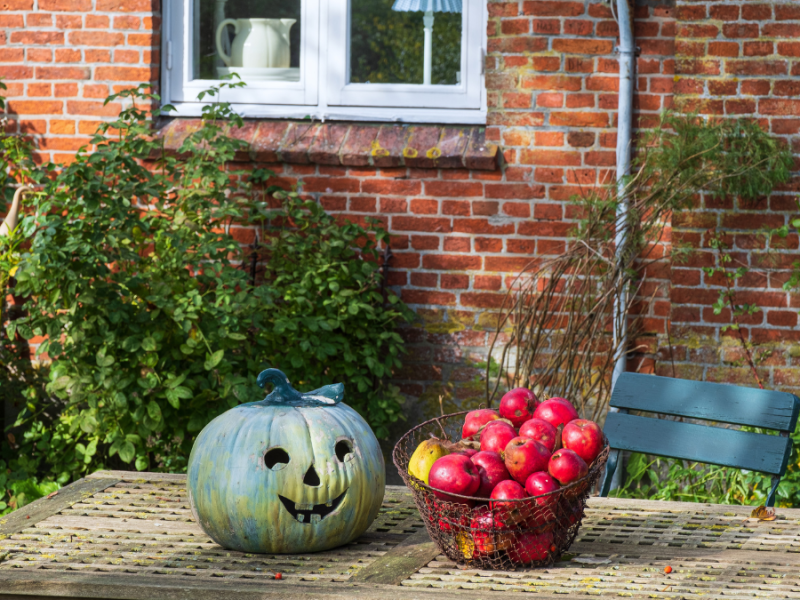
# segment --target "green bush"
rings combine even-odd
[[[315,202],[301,200],[297,195],[286,194],[284,216],[290,224],[268,240],[265,276],[276,296],[272,332],[265,339],[268,355],[274,358],[272,363],[285,372],[291,380],[312,387],[341,381],[347,383],[347,402],[365,416],[380,438],[388,434],[387,426],[400,417],[399,389],[383,384],[396,366],[402,349],[402,338],[394,330],[397,321],[412,315],[393,293],[387,295],[386,302],[391,308],[386,309],[376,242],[388,242],[388,234],[372,223],[373,240],[366,237],[364,229],[351,223],[340,224]],[[362,245],[358,253],[354,248],[358,242]]]
[[[183,471],[196,434],[215,416],[242,402],[258,400],[264,395],[254,380],[267,365],[284,369],[300,389],[312,389],[334,380],[347,383],[346,398],[385,436],[385,426],[400,416],[396,392],[386,382],[402,351],[402,339],[392,330],[409,311],[391,293],[385,303],[375,241],[386,241],[387,233],[375,225],[338,224],[313,202],[303,202],[295,192],[275,193],[283,205],[277,210],[257,201],[250,173],[230,171],[226,166],[243,144],[222,134],[226,126],[243,124],[225,103],[206,107],[201,127],[189,133],[176,155],[165,152],[144,109],[158,99],[139,89],[110,97],[128,103],[118,120],[100,127],[94,152],[79,151],[74,162],[55,172],[28,203],[31,213],[22,221],[22,232],[32,242],[20,259],[15,293],[28,298],[24,314],[7,325],[8,336],[47,336],[38,351],[51,359],[47,389],[65,404],[55,419],[47,419],[54,406],[40,395],[30,399],[16,424],[25,434],[15,445],[16,462],[27,457],[19,473],[48,477],[61,484],[100,467]],[[264,247],[244,250],[230,232],[232,223],[261,227]],[[253,250],[269,260],[263,277],[253,277],[248,259]],[[258,184],[269,175],[261,172],[255,178]]]

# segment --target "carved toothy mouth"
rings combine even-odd
[[[319,504],[315,505],[296,503],[280,495],[279,498],[286,510],[299,522],[308,524],[311,523],[318,523],[329,514],[337,509],[348,490],[345,490],[341,495],[325,504]]]

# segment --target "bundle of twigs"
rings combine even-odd
[[[543,262],[535,261],[520,273],[506,295],[490,352],[496,363],[487,365],[487,400],[490,406],[502,387],[530,386],[573,401],[583,417],[594,420],[603,419],[611,392],[611,373],[616,359],[637,349],[629,345],[623,347],[622,331],[613,331],[613,313],[618,310],[628,328],[628,341],[634,341],[641,330],[640,321],[658,290],[645,289],[647,268],[660,261],[676,260],[683,250],[674,246],[666,253],[665,237],[673,211],[686,209],[702,199],[703,195],[754,198],[770,193],[776,184],[788,180],[792,154],[750,121],[705,121],[693,115],[664,114],[661,126],[645,134],[634,161],[633,173],[619,190],[615,182],[590,190],[575,200],[583,217],[577,222],[567,252]],[[616,253],[615,236],[619,227],[625,229],[625,246]],[[628,204],[627,217],[620,221],[617,208],[624,201]],[[500,377],[490,377],[499,362]]]

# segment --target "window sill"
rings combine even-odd
[[[370,166],[388,168],[393,167],[496,170],[498,162],[498,146],[485,140],[485,128],[480,126],[400,125],[371,125],[361,124],[246,120],[243,127],[229,130],[227,134],[248,143],[249,151],[238,156],[236,160],[243,161],[366,167]],[[167,151],[176,151],[190,133],[199,127],[200,119],[174,119],[161,130]]]

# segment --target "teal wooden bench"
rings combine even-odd
[[[800,399],[789,393],[631,373],[624,373],[617,379],[609,405],[621,411],[608,413],[604,429],[611,448],[600,495],[607,496],[621,451],[630,451],[761,472],[772,475],[772,483],[766,505],[773,506],[777,487],[786,470],[792,447],[790,434],[794,431],[800,408]],[[779,436],[628,414],[629,410],[683,417],[699,420],[777,430]]]

